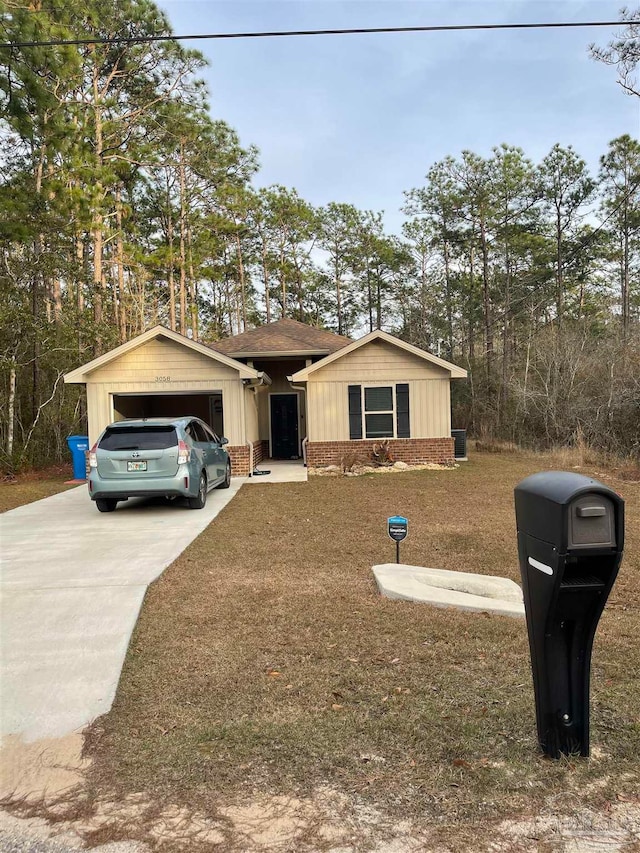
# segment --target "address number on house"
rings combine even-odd
[[[155,378],[155,382],[160,383],[170,382],[172,377],[168,376],[156,376]]]

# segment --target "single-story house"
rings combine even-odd
[[[373,445],[388,438],[394,458],[411,463],[453,461],[455,445],[451,436],[450,380],[467,377],[466,370],[379,330],[355,341],[290,319],[282,319],[209,345],[197,342],[159,325],[65,375],[65,383],[86,384],[89,440],[92,445],[108,423],[119,419],[190,414],[207,421],[216,433],[227,436],[235,474],[248,475],[263,458],[305,460],[309,466],[337,465],[344,454],[356,449],[362,456],[370,455]]]

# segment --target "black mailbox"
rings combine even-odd
[[[591,655],[595,630],[620,566],[624,541],[624,501],[612,490],[596,480],[574,473],[550,471],[529,476],[514,489],[519,555],[530,648],[535,696],[538,737],[542,750],[551,757],[579,752],[583,756],[589,755],[589,691]]]

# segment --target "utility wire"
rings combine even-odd
[[[127,37],[123,36],[70,39],[55,39],[38,41],[0,42],[0,49],[106,44],[135,44],[168,41],[266,38],[391,33],[444,32],[496,30],[559,29],[594,27],[607,27],[640,24],[640,20],[622,21],[555,22],[487,24],[433,25],[402,27],[387,27],[268,31],[240,32],[176,35],[156,35]]]

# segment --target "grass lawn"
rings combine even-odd
[[[307,483],[247,486],[149,590],[128,654],[113,710],[95,723],[85,746],[94,763],[89,782],[95,795],[120,797],[147,791],[155,801],[189,806],[211,815],[224,802],[265,793],[306,797],[326,786],[393,819],[410,818],[419,826],[437,827],[455,850],[467,843],[479,850],[496,821],[520,815],[573,812],[577,804],[604,809],[617,802],[633,802],[640,788],[640,594],[640,484],[615,480],[601,471],[588,470],[620,492],[627,502],[627,541],[624,562],[595,639],[591,693],[591,759],[546,760],[538,753],[526,626],[523,620],[446,610],[379,597],[370,566],[394,560],[394,546],[386,535],[386,517],[397,513],[409,517],[410,533],[402,548],[403,562],[507,576],[519,581],[512,487],[531,472],[556,466],[546,457],[477,454],[457,469],[350,478],[313,478]]]
[[[71,479],[72,473],[70,466],[61,466],[17,475],[16,479],[0,479],[0,513],[37,501],[72,487],[65,485],[65,481]]]

